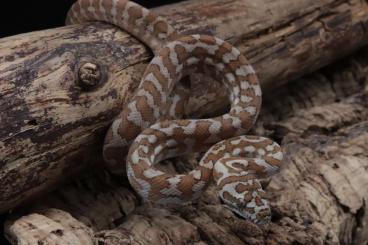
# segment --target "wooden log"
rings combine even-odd
[[[0,213],[12,208],[28,199],[55,187],[55,185],[88,166],[101,163],[101,153],[103,136],[108,126],[131,96],[151,55],[139,42],[118,29],[106,24],[92,23],[24,34],[0,40],[0,184],[2,188],[0,195]],[[329,0],[314,1],[270,0],[253,1],[249,0],[191,0],[154,10],[163,15],[182,33],[202,33],[216,35],[233,43],[248,57],[258,73],[264,89],[270,89],[305,73],[310,72],[351,52],[366,43],[368,36],[366,29],[368,21],[368,10],[366,2],[355,0],[349,2]],[[210,85],[193,82],[192,86],[193,96],[190,103],[188,114],[198,116],[226,107],[226,96],[224,90],[216,83]],[[80,78],[84,71],[87,81]]]
[[[334,65],[275,90],[271,99],[266,100],[256,131],[263,135],[267,133],[280,141],[287,155],[281,172],[265,182],[266,190],[269,194],[273,211],[272,222],[269,226],[259,227],[237,217],[220,203],[213,184],[196,204],[185,206],[177,210],[155,209],[142,206],[135,209],[137,202],[132,192],[122,187],[99,169],[91,169],[77,180],[63,186],[28,209],[22,208],[20,212],[15,212],[5,225],[6,236],[14,244],[34,241],[41,243],[52,239],[56,242],[64,241],[70,237],[79,237],[91,243],[76,242],[76,244],[91,244],[98,242],[104,244],[301,244],[344,244],[365,245],[368,238],[368,215],[366,201],[368,194],[367,186],[368,182],[368,144],[368,92],[366,88],[368,81],[368,49],[364,49],[349,59]],[[76,227],[71,229],[68,221]],[[44,226],[44,221],[51,225]],[[66,211],[66,215],[58,215]]]

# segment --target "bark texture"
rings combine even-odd
[[[261,116],[253,133],[272,137],[281,142],[286,155],[284,166],[280,173],[264,183],[270,198],[273,212],[272,223],[268,226],[260,227],[238,218],[220,203],[212,185],[197,203],[174,210],[156,209],[138,206],[139,202],[131,190],[122,186],[127,185],[98,169],[91,169],[80,178],[67,184],[27,208],[23,208],[9,217],[5,227],[7,238],[14,243],[28,241],[51,241],[61,245],[68,237],[77,238],[86,242],[77,244],[230,244],[350,244],[365,245],[368,238],[368,217],[367,213],[368,179],[368,49],[363,49],[352,57],[281,87],[265,95],[265,101]],[[178,161],[175,166],[168,164],[164,166],[168,171],[182,171],[189,168]],[[70,228],[72,222],[77,228]],[[44,223],[51,224],[45,229]],[[196,162],[191,160],[192,166]]]
[[[3,188],[0,194],[0,212],[4,212],[37,195],[53,188],[62,181],[88,166],[92,167],[100,162],[102,140],[107,127],[131,96],[151,55],[138,41],[128,36],[123,32],[107,24],[93,23],[24,34],[0,40],[0,119],[0,184]],[[204,33],[218,36],[235,44],[250,60],[259,74],[264,90],[278,86],[293,78],[312,71],[345,55],[363,45],[368,39],[368,35],[365,30],[368,22],[368,7],[365,1],[353,0],[349,2],[332,0],[312,1],[305,0],[296,2],[291,0],[274,1],[264,0],[259,1],[243,0],[190,0],[178,4],[166,6],[155,10],[165,16],[182,33]],[[192,88],[193,96],[187,113],[197,117],[226,107],[226,96],[223,88],[216,83],[209,86],[193,81]],[[87,62],[92,64],[92,82],[80,79]]]
[[[248,57],[258,73],[265,92],[265,101],[261,116],[254,133],[271,137],[281,142],[287,156],[284,167],[280,174],[265,182],[272,201],[273,219],[269,227],[258,227],[235,216],[220,203],[212,185],[198,203],[175,210],[154,209],[143,207],[124,179],[114,177],[103,171],[103,162],[101,158],[102,140],[107,127],[131,96],[151,55],[139,42],[107,24],[97,23],[73,26],[15,36],[0,40],[0,184],[0,213],[24,204],[5,216],[5,236],[13,243],[64,244],[68,241],[80,244],[255,244],[365,244],[368,239],[368,217],[367,213],[368,155],[368,49],[363,49],[351,58],[285,85],[288,81],[326,65],[362,46],[367,40],[368,2],[355,0],[349,1],[233,0],[191,0],[156,9],[183,33],[203,33],[216,35],[233,43]],[[213,114],[226,108],[226,95],[223,88],[217,83],[209,85],[195,81],[190,85],[193,92],[188,112],[193,117]],[[99,82],[91,88],[78,76],[87,63],[94,64],[92,82]],[[163,167],[169,171],[185,171],[196,162],[191,158],[189,163],[168,163]],[[57,184],[57,190],[41,199],[34,198],[54,188]]]

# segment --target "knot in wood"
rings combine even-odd
[[[86,62],[81,65],[78,70],[78,82],[81,87],[87,89],[94,87],[100,82],[101,78],[101,73],[100,69],[98,65],[90,62]]]

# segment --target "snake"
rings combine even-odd
[[[278,172],[281,166],[283,155],[281,147],[271,139],[260,136],[245,135],[253,126],[261,109],[262,93],[258,78],[253,68],[241,52],[231,44],[217,37],[199,34],[191,35],[181,35],[162,17],[147,9],[133,2],[125,0],[77,0],[68,12],[66,24],[75,24],[94,21],[108,22],[124,30],[142,42],[153,51],[154,57],[147,66],[137,89],[132,98],[112,123],[105,136],[103,153],[106,163],[113,169],[125,169],[130,184],[145,204],[169,207],[183,205],[199,198],[212,180],[215,182],[218,194],[223,203],[236,214],[257,224],[265,224],[271,221],[271,212],[266,193],[262,188],[261,180]],[[180,80],[193,72],[202,73],[223,83],[229,94],[230,108],[228,112],[222,115],[210,118],[189,119],[184,118],[183,111],[188,98],[181,88]],[[158,163],[166,159],[192,153],[205,153],[195,168],[185,174],[170,173],[160,170]]]

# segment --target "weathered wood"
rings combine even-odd
[[[124,188],[99,169],[91,169],[80,178],[50,194],[28,209],[22,208],[20,212],[15,212],[5,227],[7,236],[13,243],[35,241],[40,243],[51,240],[62,243],[63,239],[78,237],[86,241],[86,235],[90,238],[89,242],[75,244],[92,244],[97,241],[106,244],[251,244],[344,244],[365,245],[368,238],[368,214],[366,205],[368,194],[368,89],[368,49],[364,49],[349,59],[334,65],[275,90],[272,98],[265,101],[263,111],[255,131],[263,135],[267,132],[281,141],[287,157],[282,171],[265,183],[271,202],[273,212],[272,223],[267,227],[259,227],[237,217],[220,203],[213,185],[206,191],[197,204],[185,206],[175,211],[142,207],[136,208],[137,200],[132,192]],[[70,214],[58,215],[63,212],[69,212],[76,220],[72,220]],[[76,228],[70,228],[70,219]]]
[[[40,193],[53,188],[57,183],[86,167],[100,161],[102,139],[107,127],[125,103],[130,98],[151,55],[139,42],[117,29],[106,24],[94,23],[30,33],[2,39],[0,41],[0,153],[0,212],[7,210]],[[355,0],[349,2],[329,0],[316,1],[268,0],[257,1],[245,0],[190,0],[178,4],[165,6],[156,10],[167,18],[182,33],[204,33],[216,35],[233,43],[248,57],[255,68],[265,89],[270,89],[305,73],[312,71],[349,53],[366,43],[368,35],[365,31],[368,21],[367,2]],[[215,83],[210,86],[197,83],[192,83],[193,95],[188,113],[198,116],[225,107],[226,97],[222,88]],[[101,81],[97,86],[87,91],[81,89],[78,82],[78,69],[85,61],[97,64],[101,73]],[[218,93],[205,93],[209,90]]]

